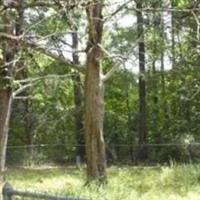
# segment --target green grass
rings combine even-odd
[[[85,180],[85,173],[84,169],[79,170],[72,167],[62,167],[26,169],[9,169],[6,173],[6,180],[10,182],[15,188],[25,190],[45,192],[52,194],[57,194],[75,196],[97,199],[118,200],[180,200],[200,200],[200,165],[171,165],[173,166],[157,167],[110,167],[108,170],[108,176],[109,180],[107,186],[98,187],[94,185],[84,186]]]

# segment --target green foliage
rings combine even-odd
[[[146,82],[147,122],[148,135],[147,143],[159,144],[166,143],[186,143],[199,142],[200,136],[200,91],[199,44],[197,36],[198,27],[193,14],[188,12],[179,12],[169,13],[154,11],[143,12],[144,17],[146,70],[143,78]],[[74,95],[74,82],[72,78],[74,71],[42,54],[25,48],[19,54],[27,67],[24,71],[16,75],[17,80],[57,75],[55,78],[42,78],[35,82],[30,89],[21,96],[32,96],[28,101],[14,101],[9,140],[9,145],[29,145],[28,139],[30,135],[33,144],[51,144],[41,155],[41,159],[45,162],[47,160],[62,162],[74,158],[76,141],[74,118],[75,114]],[[106,23],[103,45],[113,56],[114,60],[106,57],[103,61],[104,74],[115,64],[115,59],[119,54],[125,63],[107,82],[105,88],[105,115],[104,126],[105,138],[108,148],[108,160],[113,162],[117,160],[130,162],[130,151],[133,155],[137,151],[139,114],[138,75],[134,69],[138,68],[137,31],[136,12],[131,9],[132,4],[127,6],[113,18],[112,24]],[[64,42],[60,47],[59,38],[69,43],[69,37],[66,33],[71,29],[70,25],[78,21],[79,29],[79,39],[85,41],[87,27],[85,23],[85,16],[82,10],[75,12],[65,11],[54,8],[42,8],[37,10],[33,9],[24,15],[30,15],[24,23],[24,30],[28,30],[27,34],[43,36],[43,42],[47,42],[46,46],[52,47],[53,42],[65,53]],[[183,162],[191,160],[198,160],[198,149],[186,149],[181,146],[156,148],[151,146],[147,162],[168,162],[171,158]],[[189,0],[174,0],[170,2],[175,9],[188,9],[196,2]],[[158,9],[164,7],[165,1],[151,0],[144,0],[144,7]],[[127,26],[119,22],[122,18],[134,20]],[[171,20],[172,16],[174,20],[174,47],[172,47],[172,29]],[[10,80],[5,80],[0,77],[0,85],[10,86]],[[68,144],[64,147],[56,149],[50,146],[54,144]],[[84,93],[84,82],[81,75],[81,89]],[[27,154],[23,153],[23,159],[27,159]],[[16,90],[21,85],[13,85]],[[21,153],[17,152],[16,157]]]

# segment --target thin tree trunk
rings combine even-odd
[[[5,67],[1,67],[0,70],[0,174],[1,178],[3,177],[3,173],[5,169],[6,155],[6,151],[8,136],[9,121],[10,117],[12,100],[12,92],[11,83],[13,75],[13,64],[10,64]],[[3,55],[3,59],[4,65],[13,61],[15,56],[15,44],[14,44],[9,41],[4,41],[2,45]],[[4,31],[8,34],[13,34],[13,27],[12,25],[8,26],[9,23],[10,25],[9,18],[6,13],[3,17],[3,21],[5,25]]]
[[[167,115],[167,107],[165,97],[166,93],[165,78],[165,73],[164,58],[164,53],[162,50],[161,57],[161,69],[160,67],[161,71],[161,90],[162,92],[161,91],[162,98],[163,106],[164,116],[163,114],[164,120],[166,115]],[[163,29],[162,31],[164,31]]]
[[[106,160],[105,147],[103,133],[104,106],[104,84],[102,79],[102,75],[101,58],[102,54],[101,50],[98,46],[101,42],[102,38],[103,28],[102,12],[103,8],[103,1],[95,1],[90,3],[87,7],[87,13],[89,24],[89,36],[87,52],[87,64],[85,84],[85,107],[86,111],[85,116],[86,153],[87,157],[87,173],[88,181],[95,180],[103,183],[106,179]]]
[[[165,56],[165,51],[166,50],[162,49],[161,56],[161,64],[160,68],[161,74],[161,92],[162,104],[162,108],[163,128],[165,128],[165,125],[168,119],[167,120],[168,116],[168,113],[166,97],[165,98],[166,94],[165,71],[165,64],[164,60]],[[162,40],[165,40],[164,35],[165,26],[164,17],[162,13],[161,18],[161,33],[160,38],[161,36]]]
[[[137,29],[139,41],[138,48],[139,46],[139,131],[138,135],[139,151],[137,157],[139,160],[143,160],[146,158],[147,154],[145,146],[147,136],[146,123],[146,90],[145,71],[145,49],[144,36],[143,17],[142,12],[140,11],[137,11]],[[140,10],[142,9],[142,6],[143,2],[141,1],[137,1],[137,9]]]
[[[164,58],[164,50],[162,50],[161,55],[161,68],[160,66],[161,74],[161,82],[162,88],[161,86],[162,91],[161,89],[162,93],[161,92],[163,100],[165,97],[165,73]],[[164,31],[163,27],[161,31]],[[164,41],[163,35],[162,33],[162,37]]]
[[[12,100],[13,100],[12,95],[12,82],[14,75],[13,76],[13,71],[15,66],[15,62],[13,62],[16,54],[19,49],[17,47],[17,43],[12,41],[6,40],[2,42],[3,62],[4,66],[6,63],[6,67],[0,67],[0,180],[1,178],[2,180],[5,169],[7,144],[8,140],[9,124],[11,112]],[[22,11],[20,7],[18,11],[18,16],[15,21],[15,25],[12,21],[9,11],[5,12],[3,15],[2,20],[5,26],[3,31],[7,34],[12,35],[20,35],[22,30],[21,29],[22,22],[23,18],[23,9]],[[19,0],[19,3],[22,3],[23,0]]]
[[[3,176],[3,173],[5,169],[6,154],[6,150],[8,137],[8,131],[10,115],[11,110],[12,98],[12,90],[8,88],[6,89],[0,89],[0,178],[4,177]]]
[[[128,75],[127,77],[128,72],[125,68],[124,74],[125,78],[124,82],[125,81],[126,88],[125,93],[126,103],[126,107],[127,123],[127,133],[129,142],[129,146],[130,158],[133,163],[134,160],[134,156],[133,149],[134,139],[133,141],[134,137],[134,131],[132,129],[131,122],[132,122],[131,118],[131,114],[130,109],[131,111],[130,105],[129,90]]]
[[[173,10],[171,13],[171,40],[172,44],[171,48],[172,54],[172,68],[174,68],[175,64],[175,13]],[[171,0],[171,6],[173,9],[175,5],[174,0]]]
[[[76,162],[79,166],[84,159],[85,155],[84,137],[83,124],[82,101],[83,99],[82,95],[81,88],[81,80],[80,76],[78,72],[75,72],[73,76],[74,88],[74,94],[75,112],[75,126],[76,144]],[[72,48],[74,51],[78,50],[78,38],[77,29],[76,27],[74,31],[72,34]],[[72,54],[74,64],[79,64],[79,58],[78,53],[74,52],[73,51],[73,56]]]
[[[31,103],[32,104],[30,99],[27,99],[27,101],[26,99],[24,103],[23,101],[24,106],[25,122],[25,132],[26,140],[26,144],[28,147],[28,153],[31,161],[33,158],[33,154],[34,150],[33,145],[34,127],[34,120],[32,107]],[[28,90],[25,95],[25,96],[29,96],[28,95],[32,91]]]

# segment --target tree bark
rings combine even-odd
[[[2,179],[5,168],[6,155],[6,151],[8,136],[9,121],[10,117],[12,100],[12,92],[11,83],[13,75],[13,64],[10,64],[5,67],[1,67],[0,70],[0,175]],[[14,59],[15,55],[15,44],[14,44],[9,41],[4,41],[2,45],[3,55],[3,66],[7,63],[11,63]],[[9,22],[9,17],[5,14],[3,18],[3,21],[6,25],[4,29],[5,33],[9,34],[13,34],[13,29],[12,25],[8,26]]]
[[[85,126],[86,144],[87,166],[87,173],[88,181],[95,180],[101,183],[106,181],[106,161],[105,146],[103,134],[104,103],[104,85],[102,77],[102,73],[101,60],[102,53],[100,47],[97,45],[100,44],[102,40],[103,26],[102,14],[103,6],[103,1],[92,1],[87,7],[87,13],[89,25],[89,37],[87,51],[87,65],[85,81],[85,107],[86,111],[85,116]]]
[[[10,89],[0,89],[0,179],[1,177],[2,179],[5,168],[6,155],[6,151],[8,136],[8,129],[10,116],[12,100],[12,90]]]
[[[79,166],[84,159],[85,155],[84,136],[83,119],[82,104],[83,98],[81,90],[81,80],[80,76],[78,72],[75,72],[73,76],[74,90],[74,94],[75,112],[75,126],[76,144],[76,162]],[[72,55],[74,64],[79,65],[79,56],[77,52],[74,52],[78,50],[78,39],[77,28],[74,28],[74,32],[72,34],[72,48],[74,51]]]
[[[14,75],[15,61],[14,63],[15,56],[18,50],[19,50],[18,47],[17,42],[8,39],[3,41],[1,46],[2,50],[3,58],[3,67],[0,67],[0,179],[2,179],[5,170],[6,156],[7,142],[8,140],[9,124],[11,112],[12,100],[13,100],[12,95],[13,95],[12,86],[12,82]],[[15,24],[11,18],[12,15],[7,10],[2,16],[2,21],[5,26],[2,31],[9,35],[15,35],[17,36],[21,34],[21,28],[23,17],[23,9],[22,11],[20,7],[18,11],[18,16],[15,20]],[[18,2],[22,4],[22,0],[21,0]]]
[[[173,10],[171,13],[171,39],[172,47],[171,45],[172,57],[172,68],[174,68],[176,59],[175,56],[175,43],[176,45],[175,38],[175,13]],[[173,0],[171,0],[171,7],[174,8],[175,6],[175,1]]]
[[[147,134],[146,125],[146,90],[145,71],[145,49],[144,34],[143,19],[142,10],[141,12],[143,2],[139,0],[138,2],[137,0],[137,10],[138,8],[137,15],[137,32],[139,40],[138,46],[139,50],[139,126],[138,139],[139,149],[137,157],[139,160],[143,160],[146,158],[147,154],[147,152],[145,146]]]

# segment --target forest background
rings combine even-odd
[[[199,162],[200,147],[199,143],[200,109],[200,70],[199,66],[200,38],[200,4],[198,0],[176,0],[164,1],[156,0],[134,1],[90,1],[86,2],[57,0],[49,1],[1,1],[0,26],[0,111],[1,173],[5,169],[6,148],[7,150],[7,165],[55,163],[78,163],[86,162],[88,167],[87,173],[89,178],[105,179],[106,175],[105,169],[107,164],[133,164],[144,163],[150,165],[157,163],[167,163],[173,160],[180,162]]]

